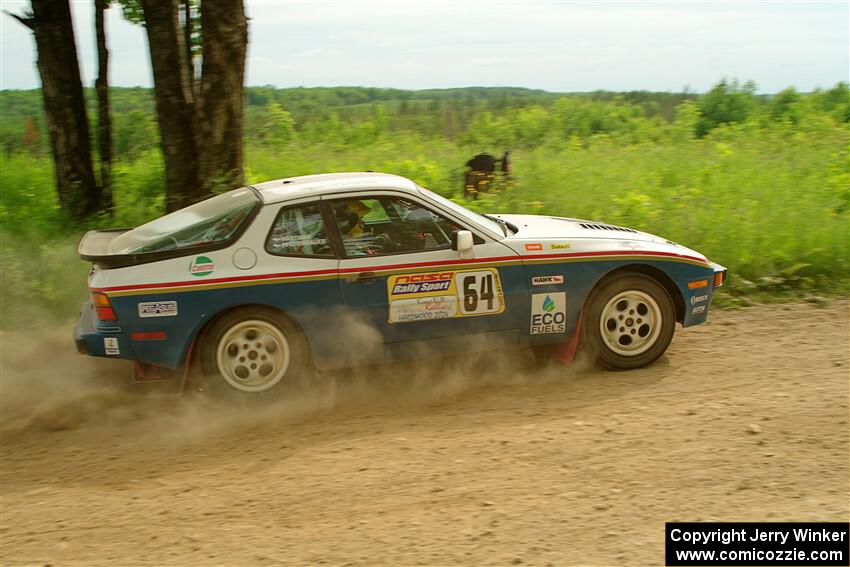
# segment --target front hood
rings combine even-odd
[[[600,222],[569,218],[537,215],[500,215],[493,215],[514,225],[519,229],[517,233],[507,238],[524,240],[531,239],[576,239],[580,238],[626,240],[663,243],[671,244],[666,239],[647,233],[628,228]]]
[[[502,242],[523,256],[554,254],[580,255],[584,253],[620,253],[625,252],[641,254],[659,254],[683,257],[707,263],[705,256],[695,251],[658,236],[625,227],[599,222],[571,218],[533,215],[492,215],[512,224],[518,229],[516,233],[505,238]]]

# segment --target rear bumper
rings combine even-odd
[[[78,353],[94,356],[114,358],[135,359],[135,354],[130,343],[120,327],[114,326],[102,326],[97,323],[91,301],[86,300],[81,306],[79,322],[73,332],[73,339]]]

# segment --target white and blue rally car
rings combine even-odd
[[[85,303],[74,335],[78,351],[91,355],[134,360],[138,377],[158,367],[180,371],[197,363],[212,389],[254,395],[278,388],[307,367],[326,369],[427,353],[497,349],[506,343],[538,347],[579,344],[608,368],[627,369],[648,365],[664,353],[672,338],[676,321],[686,327],[705,322],[714,290],[725,282],[726,270],[693,250],[637,230],[595,222],[550,216],[478,214],[398,176],[368,172],[315,175],[272,181],[227,192],[135,228],[87,232],[79,246],[80,257],[93,263],[89,281],[91,299]]]

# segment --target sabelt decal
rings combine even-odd
[[[690,299],[690,303],[692,306],[706,301],[709,299],[709,295],[705,294],[706,295],[692,296]]]
[[[499,314],[504,311],[504,298],[498,270],[493,268],[479,270],[447,271],[394,275],[387,278],[387,290],[389,306],[388,323],[400,323],[451,318]]]
[[[529,243],[525,244],[525,250],[528,251],[542,251],[543,249],[543,245],[539,243]]]
[[[200,277],[207,276],[213,273],[215,266],[213,262],[209,257],[203,256],[199,256],[190,263],[190,275]]]
[[[691,313],[694,315],[702,314],[704,313],[706,309],[706,305],[701,305],[693,308]]]
[[[161,301],[159,302],[144,302],[138,304],[138,315],[140,318],[161,317],[177,316],[178,312],[177,301]]]
[[[535,286],[551,285],[562,284],[564,283],[564,275],[551,275],[549,276],[537,276],[532,278],[532,285]]]
[[[118,339],[114,337],[105,337],[103,340],[105,355],[119,355],[120,353]]]
[[[530,334],[539,334],[562,333],[566,331],[566,292],[556,292],[554,293],[532,294],[531,311],[531,319]]]
[[[567,243],[554,243],[550,245],[550,249],[555,250],[561,250],[568,249],[572,246],[571,245]]]

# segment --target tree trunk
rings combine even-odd
[[[113,207],[111,180],[112,154],[112,138],[111,111],[109,103],[108,82],[108,63],[109,53],[107,48],[104,19],[109,0],[95,0],[95,23],[97,44],[98,66],[98,76],[95,83],[98,102],[98,135],[100,159],[100,184],[102,201],[101,206],[103,210],[111,212]]]
[[[202,103],[199,114],[202,134],[202,178],[205,190],[210,191],[234,187],[243,184],[243,87],[248,36],[247,23],[242,0],[203,0],[201,7],[201,29],[203,37],[203,54],[200,96]]]
[[[188,67],[190,74],[190,82],[194,88],[195,71],[192,40],[193,42],[193,27],[192,0],[182,0],[184,19],[183,29],[184,37],[184,44]]]
[[[33,31],[38,53],[38,68],[42,84],[43,103],[50,136],[60,207],[77,220],[81,219],[97,210],[101,202],[99,186],[96,182],[92,163],[89,128],[85,106],[69,3],[65,0],[31,0],[32,12],[25,16],[13,16]]]
[[[178,21],[178,0],[141,0],[147,32],[154,78],[156,106],[166,173],[166,196],[167,210],[172,211],[203,199],[207,194],[201,183],[199,162],[198,125],[190,72],[185,55],[184,37]]]

